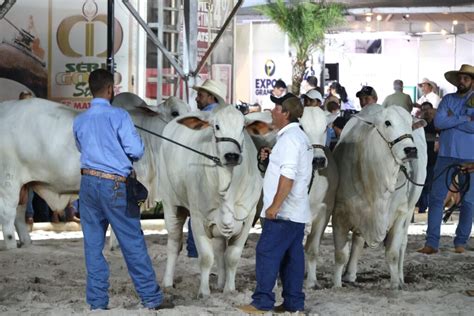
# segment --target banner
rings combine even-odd
[[[36,96],[57,101],[78,109],[88,108],[91,97],[87,82],[89,74],[93,69],[105,68],[107,47],[107,0],[62,1],[58,0],[41,1],[31,0],[14,1],[10,0],[3,3],[11,3],[10,8],[0,20],[1,41],[0,46],[0,93],[2,100],[16,99],[22,90],[31,90]],[[116,5],[115,10],[115,90],[115,94],[129,90],[129,69],[132,56],[129,52],[129,17],[124,7]]]
[[[291,84],[291,73],[292,69],[291,62],[285,54],[269,53],[254,53],[253,58],[252,89],[253,98],[250,102],[260,104],[263,109],[272,109],[275,105],[270,101],[270,96],[276,81],[281,78],[285,82],[287,86]]]

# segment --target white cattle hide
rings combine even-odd
[[[8,101],[0,104],[0,169],[0,222],[3,228],[4,239],[7,249],[15,248],[14,225],[16,226],[20,239],[20,244],[30,245],[31,241],[25,222],[25,213],[26,205],[19,205],[19,193],[22,186],[27,185],[43,198],[54,211],[62,211],[70,201],[77,199],[80,182],[80,154],[76,147],[72,129],[74,119],[80,112],[61,104],[37,98],[18,101]],[[172,113],[182,114],[188,111],[187,105],[173,99],[157,107],[148,109],[129,108],[134,123],[158,133],[163,129],[165,124],[173,118]],[[140,132],[145,145],[145,155],[135,166],[138,178],[149,190],[151,200],[157,196],[156,171],[156,153],[159,148],[160,141],[150,135]],[[118,94],[117,99],[122,99]]]
[[[218,266],[218,287],[227,292],[235,290],[235,276],[238,263],[253,220],[263,181],[257,169],[256,149],[244,128],[244,116],[232,106],[218,107],[213,112],[196,112],[178,118],[169,123],[164,130],[164,136],[169,137],[176,141],[206,154],[218,157],[223,164],[219,167],[215,162],[194,152],[171,143],[163,143],[159,155],[159,167],[160,189],[163,199],[166,226],[168,231],[167,264],[163,283],[166,288],[172,286],[177,257],[182,245],[182,230],[188,210],[192,219],[192,229],[199,256],[201,275],[199,295],[206,296],[210,294],[209,285],[209,274],[215,258]]]
[[[391,288],[399,288],[403,282],[403,262],[406,245],[406,234],[416,201],[421,193],[421,187],[414,186],[406,180],[400,170],[401,165],[406,166],[410,175],[417,183],[423,183],[426,175],[426,144],[423,131],[412,132],[412,119],[409,113],[401,107],[391,107],[384,109],[379,105],[371,105],[363,110],[348,122],[334,151],[339,173],[339,186],[337,190],[333,221],[335,252],[334,286],[341,287],[342,271],[348,257],[347,233],[353,231],[351,258],[344,277],[345,281],[354,282],[356,278],[357,260],[365,241],[371,248],[385,241],[386,258],[391,274]]]
[[[336,191],[338,184],[338,173],[336,163],[331,151],[325,146],[327,137],[327,132],[328,126],[333,120],[332,115],[327,115],[324,111],[317,107],[305,107],[303,115],[300,122],[313,147],[313,164],[314,176],[309,196],[312,219],[310,226],[310,231],[306,239],[305,248],[307,276],[305,284],[306,288],[321,288],[316,278],[317,261],[319,258],[321,240],[334,208]],[[324,162],[320,161],[324,158]],[[317,167],[318,163],[320,167]]]

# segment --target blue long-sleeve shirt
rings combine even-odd
[[[144,147],[140,137],[136,130],[129,114],[125,110],[111,106],[108,100],[100,98],[96,98],[91,101],[91,107],[85,112],[76,117],[73,126],[73,130],[78,150],[81,152],[81,168],[92,169],[100,171],[119,175],[127,177],[132,169],[132,162],[136,161],[142,157],[144,152]]]
[[[438,156],[464,159],[472,159],[474,162],[474,121],[469,121],[469,116],[474,117],[474,108],[467,105],[469,98],[473,95],[472,91],[463,96],[454,93],[444,96],[438,108],[434,121],[435,127],[441,130],[439,140],[440,146]]]
[[[211,111],[218,106],[218,103],[211,103],[213,104],[209,104],[200,111]]]

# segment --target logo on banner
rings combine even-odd
[[[98,15],[98,6],[95,0],[86,0],[82,8],[82,15],[78,15],[70,16],[62,20],[57,29],[57,43],[59,48],[64,55],[70,57],[90,57],[94,56],[103,58],[107,57],[107,49],[101,52],[97,52],[94,46],[95,40],[95,29],[96,23],[104,23],[107,27],[107,15],[103,14]],[[78,51],[71,46],[71,41],[73,38],[71,35],[72,30],[76,27],[84,27],[85,31],[83,51]],[[115,19],[114,24],[114,52],[117,52],[121,46],[123,39],[123,30],[119,22]]]
[[[268,77],[272,77],[275,74],[276,66],[274,61],[270,59],[267,59],[264,66],[264,70],[267,77],[263,78],[256,78],[255,81],[255,89],[254,93],[258,96],[271,94],[271,93],[276,82],[276,79],[268,78]]]
[[[57,29],[57,45],[62,54],[72,59],[70,62],[64,64],[64,71],[54,74],[54,80],[58,86],[69,86],[73,87],[72,97],[77,98],[92,97],[88,84],[89,73],[94,70],[100,68],[105,68],[104,62],[98,62],[97,58],[105,59],[107,56],[107,47],[103,48],[99,48],[95,47],[95,43],[103,43],[104,41],[97,40],[96,36],[104,36],[104,32],[98,33],[95,27],[101,24],[107,25],[107,14],[98,14],[99,8],[95,0],[84,0],[82,8],[82,14],[68,16],[61,21]],[[124,37],[122,27],[117,19],[114,20],[114,53],[120,49]],[[114,75],[116,94],[120,88],[119,86],[122,80],[121,74],[116,72]]]
[[[275,65],[274,61],[269,59],[265,63],[265,74],[270,77],[275,73]]]

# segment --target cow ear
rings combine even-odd
[[[250,135],[264,135],[269,133],[273,131],[273,129],[271,125],[267,123],[260,121],[254,121],[253,123],[247,124],[245,128]]]
[[[413,131],[419,128],[425,128],[423,127],[427,126],[427,122],[423,119],[421,119],[417,120],[418,121],[412,123],[412,129]]]
[[[177,121],[178,123],[184,125],[189,128],[195,130],[201,130],[206,128],[209,127],[209,123],[197,117],[193,116],[189,117],[186,117],[181,119]]]

